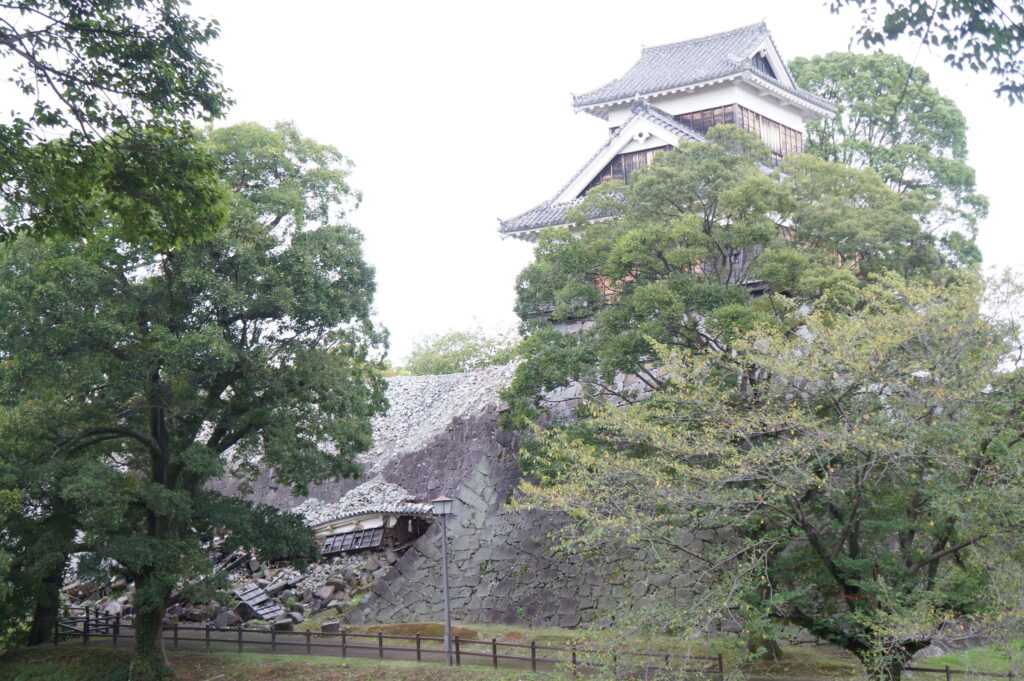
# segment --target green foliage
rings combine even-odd
[[[462,331],[452,331],[442,334],[423,337],[417,340],[404,365],[401,369],[403,374],[418,375],[434,375],[456,373],[482,367],[506,364],[516,358],[516,347],[521,339],[514,333],[490,334],[481,328]]]
[[[524,359],[506,396],[521,427],[547,392],[578,381],[586,395],[614,396],[627,402],[664,384],[663,373],[652,361],[655,343],[703,351],[725,351],[735,336],[763,322],[787,329],[800,324],[806,304],[838,311],[856,306],[868,275],[892,270],[908,276],[934,276],[946,268],[932,236],[921,230],[916,220],[917,200],[891,191],[873,170],[859,170],[805,155],[785,159],[776,173],[765,171],[770,152],[760,141],[732,126],[715,126],[704,143],[684,143],[656,156],[652,166],[631,176],[630,185],[610,181],[592,190],[577,211],[576,220],[593,213],[611,217],[570,229],[549,229],[540,233],[535,262],[518,275],[516,307],[526,339],[519,349]],[[565,334],[551,323],[582,322],[583,329]],[[637,376],[637,382],[626,386],[615,383],[617,375]]]
[[[944,234],[944,245],[963,262],[976,262],[981,258],[974,241],[977,220],[987,214],[988,200],[976,193],[974,169],[967,165],[966,120],[953,101],[941,95],[931,84],[927,73],[896,56],[881,54],[834,53],[810,59],[798,58],[789,65],[799,85],[834,102],[837,109],[834,118],[808,121],[804,151],[823,159],[854,167],[875,169],[894,192],[916,195],[920,199],[922,216],[931,230]]]
[[[920,39],[921,43],[946,50],[945,62],[956,68],[989,73],[1000,78],[996,93],[1007,98],[1011,104],[1024,101],[1024,28],[1024,4],[1019,0],[1001,3],[990,0],[888,0],[879,12],[880,0],[831,0],[830,5],[834,13],[852,5],[860,10],[863,21],[856,31],[859,41],[867,47],[881,45],[904,36]]]
[[[658,356],[667,377],[664,388],[649,400],[625,409],[597,403],[586,438],[565,432],[549,433],[540,450],[543,478],[525,489],[530,504],[556,508],[572,515],[582,529],[567,545],[581,551],[620,542],[647,550],[652,574],[692,572],[694,598],[682,603],[655,595],[623,616],[648,629],[710,627],[721,618],[741,617],[748,636],[771,637],[778,623],[796,625],[857,655],[876,678],[887,678],[938,631],[967,622],[1019,631],[1024,602],[1008,586],[1020,583],[1023,569],[1024,472],[1021,468],[1024,385],[1020,320],[984,316],[981,285],[966,276],[944,287],[911,283],[891,274],[875,278],[859,292],[863,304],[841,316],[824,309],[808,313],[797,330],[762,323],[734,340],[728,354],[659,345]],[[1024,298],[1020,284],[994,284],[984,307],[1019,311]]]
[[[0,56],[11,69],[10,79],[25,97],[10,102],[11,118],[0,126],[0,239],[19,233],[82,235],[95,226],[99,215],[112,214],[124,237],[133,240],[152,240],[166,247],[216,230],[224,222],[216,168],[191,129],[193,119],[211,120],[221,115],[229,101],[218,79],[218,68],[198,51],[217,35],[216,23],[195,20],[182,11],[180,0],[20,0],[5,7],[8,20],[0,28]]]
[[[370,322],[374,272],[362,259],[360,234],[343,220],[356,199],[346,184],[349,162],[335,150],[308,140],[287,123],[270,130],[249,124],[209,132],[209,143],[232,190],[228,225],[202,241],[170,250],[122,240],[118,229],[100,224],[88,240],[15,238],[0,249],[0,298],[17,302],[0,310],[0,485],[24,492],[0,541],[28,566],[36,565],[46,545],[49,565],[62,566],[70,551],[84,551],[82,570],[114,568],[137,586],[135,606],[157,625],[166,594],[180,582],[198,580],[210,571],[204,542],[224,533],[267,557],[314,558],[311,534],[296,517],[208,492],[204,485],[229,469],[244,476],[272,466],[279,480],[300,492],[310,483],[360,472],[352,457],[371,444],[370,418],[386,405],[377,358],[385,337]],[[44,545],[38,527],[51,523],[55,540]],[[26,578],[21,604],[39,597]]]

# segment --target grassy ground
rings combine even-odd
[[[439,664],[277,655],[224,652],[204,653],[170,653],[170,659],[180,681],[292,681],[460,681],[509,681],[538,678],[526,672],[514,670],[492,670],[480,663],[450,671]],[[753,677],[787,679],[827,679],[831,681],[858,681],[864,678],[859,662],[846,652],[824,646],[783,646],[783,660],[774,663],[764,662],[741,664],[735,639],[724,638],[701,641],[688,641],[673,637],[613,638],[608,633],[590,633],[577,630],[529,628],[494,625],[462,624],[454,626],[456,635],[467,638],[546,645],[625,650],[638,650],[674,654],[712,654],[723,650],[727,672],[741,669]],[[0,659],[0,681],[124,681],[129,651],[70,645],[17,650]],[[939,669],[948,664],[951,669],[999,673],[1020,673],[1024,659],[1024,639],[1005,646],[983,646],[923,661],[914,665]],[[443,632],[439,623],[348,626],[349,632],[437,636]],[[567,676],[543,674],[540,681],[563,681]],[[940,675],[918,674],[919,681],[935,681]],[[548,650],[543,656],[556,656]]]
[[[999,646],[990,645],[973,648],[962,651],[925,660],[914,666],[941,668],[947,665],[952,669],[971,671],[982,671],[998,673],[1013,671],[1015,675],[1020,675],[1024,667],[1024,640],[1018,640]]]
[[[525,680],[534,676],[528,672],[509,670],[493,670],[475,667],[450,670],[440,665],[352,659],[322,658],[283,655],[222,653],[181,653],[169,653],[170,662],[178,681],[511,681]],[[65,646],[58,648],[45,646],[30,650],[20,650],[0,659],[0,678],[4,681],[123,681],[127,674],[129,651]],[[565,681],[560,675],[545,674],[544,681]]]

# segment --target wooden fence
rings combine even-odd
[[[281,648],[307,655],[334,655],[342,657],[372,657],[423,661],[445,659],[444,638],[418,635],[364,634],[343,631],[291,631],[235,627],[189,626],[165,625],[164,640],[174,650],[179,650],[182,644],[202,644],[202,649],[209,652],[214,644],[227,644],[240,653],[246,648],[265,646],[274,654]],[[496,670],[502,660],[538,671],[538,665],[564,665],[576,672],[580,669],[623,664],[648,671],[669,669],[674,672],[689,673],[724,679],[725,669],[722,654],[707,656],[550,646],[537,644],[534,640],[528,643],[500,642],[496,639],[486,640],[464,639],[454,635],[452,642],[453,664],[461,666],[464,658],[487,660]],[[88,609],[75,609],[82,614],[60,617],[55,623],[53,644],[78,638],[84,646],[98,639],[109,639],[113,647],[134,639],[133,625],[119,616],[102,615]],[[946,681],[952,681],[954,677],[970,677],[1020,679],[1012,672],[1000,673],[951,669],[948,665],[942,668],[906,666],[904,672],[945,675]]]
[[[1020,678],[1011,671],[1006,673],[1001,673],[974,671],[954,670],[947,665],[943,668],[912,667],[912,666],[903,667],[903,671],[908,672],[936,673],[945,675],[946,681],[951,681],[954,676],[985,677],[988,678],[1004,678],[1009,679]]]
[[[164,644],[172,650],[191,647],[209,651],[217,644],[225,644],[240,653],[255,648],[277,653],[413,660],[418,662],[444,660],[446,656],[442,637],[377,633],[369,634],[340,631],[292,631],[236,627],[220,628],[208,624],[192,626],[176,624],[164,626]],[[609,665],[623,665],[648,672],[667,669],[677,673],[686,673],[721,679],[725,676],[723,654],[709,656],[568,647],[542,645],[534,641],[519,643],[490,640],[464,639],[454,635],[452,639],[452,663],[458,666],[473,659],[497,668],[502,661],[537,673],[561,664],[575,671]],[[119,616],[99,615],[86,609],[81,614],[58,618],[54,632],[54,644],[78,638],[83,645],[109,639],[112,647],[128,643],[134,636],[133,624]]]

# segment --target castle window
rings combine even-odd
[[[774,165],[777,165],[781,158],[792,153],[802,153],[802,133],[779,123],[737,104],[676,115],[675,120],[685,124],[703,135],[714,125],[726,123],[735,124],[747,131],[757,135],[770,147]]]
[[[608,180],[617,180],[626,181],[631,173],[652,163],[655,152],[670,148],[669,144],[657,148],[635,152],[619,154],[607,164],[578,196],[583,196],[592,188]]]

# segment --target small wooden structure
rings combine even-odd
[[[407,503],[363,509],[348,513],[314,527],[323,556],[333,556],[345,553],[370,549],[383,549],[398,550],[407,547],[428,529],[433,520],[432,506],[426,504]]]

